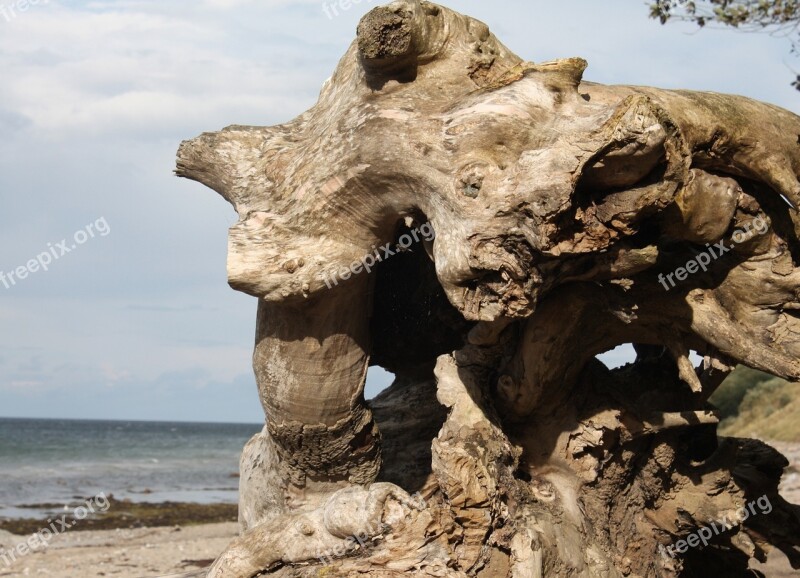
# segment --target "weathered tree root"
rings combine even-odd
[[[308,512],[282,515],[254,527],[235,540],[215,563],[208,573],[209,578],[251,578],[263,572],[289,564],[319,562],[352,553],[353,549],[376,540],[392,528],[392,522],[399,518],[407,517],[412,509],[419,509],[421,505],[400,488],[388,483],[377,483],[366,489],[351,487],[340,490],[330,496],[322,507]]]
[[[776,492],[785,461],[761,442],[719,439],[709,397],[739,362],[795,382],[800,381],[800,117],[739,96],[584,83],[585,60],[573,58],[547,63],[526,62],[506,49],[481,22],[425,1],[403,0],[372,10],[361,22],[354,42],[310,111],[277,127],[231,127],[181,144],[177,174],[204,183],[230,201],[241,219],[230,231],[228,273],[231,286],[260,298],[254,367],[268,424],[243,453],[240,517],[244,534],[215,564],[210,576],[374,576],[599,577],[746,576],[749,558],[762,559],[776,546],[799,568],[800,516]],[[385,366],[399,376],[394,386],[369,405],[362,394],[369,364]],[[637,362],[611,372],[595,356],[628,342],[637,350]],[[706,537],[709,526],[749,507],[744,523]],[[427,502],[421,512],[409,507],[407,493],[421,492]],[[435,241],[412,236],[422,228],[436,233]],[[760,499],[770,504],[770,513],[751,509]],[[692,350],[705,360],[693,368]],[[341,554],[319,556],[319,546]]]
[[[704,430],[703,436],[690,433],[683,419],[660,423],[650,431],[641,431],[642,421],[632,417],[633,410],[601,409],[610,383],[641,382],[642,376],[617,375],[595,364],[581,376],[579,388],[574,392],[572,417],[538,416],[535,424],[511,428],[511,438],[504,434],[490,400],[491,354],[468,348],[455,357],[442,356],[437,367],[438,397],[450,413],[434,443],[432,471],[438,488],[419,512],[412,507],[420,504],[388,483],[370,487],[373,505],[384,504],[387,496],[413,508],[398,509],[393,523],[384,525],[381,515],[361,507],[364,490],[343,490],[323,508],[309,514],[286,516],[246,534],[226,556],[239,555],[243,546],[256,566],[275,576],[317,576],[324,568],[325,576],[352,576],[363,572],[371,576],[660,576],[697,573],[711,560],[724,566],[728,575],[745,577],[748,557],[764,559],[774,543],[797,564],[800,550],[800,508],[786,503],[776,492],[785,459],[759,441],[723,439],[715,445],[714,425],[693,425]],[[676,558],[664,553],[703,528],[736,520],[738,511],[759,499],[768,500],[770,513],[762,512],[711,536],[708,547]],[[331,533],[323,511],[335,510],[348,519]],[[653,389],[677,382],[677,373],[671,375],[664,375]],[[362,536],[360,541],[351,538],[349,549],[344,546],[346,536]],[[424,381],[403,389],[429,388]],[[241,571],[218,576],[250,576]],[[399,396],[397,409],[402,412],[404,396]]]

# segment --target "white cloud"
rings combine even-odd
[[[115,5],[114,10],[94,13],[63,8],[26,14],[0,38],[0,69],[15,81],[0,86],[0,96],[9,110],[0,116],[0,124],[21,127],[31,122],[39,134],[52,135],[141,133],[172,134],[188,129],[199,119],[219,122],[234,109],[248,118],[262,117],[267,123],[271,113],[296,107],[298,90],[310,95],[316,92],[312,75],[301,69],[292,69],[290,63],[260,62],[229,54],[231,38],[215,17],[184,11],[156,14],[142,12],[153,4],[129,3],[127,7]]]

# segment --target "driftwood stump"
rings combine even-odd
[[[787,111],[741,97],[582,82],[586,61],[576,58],[538,64],[521,60],[500,43],[483,23],[431,3],[407,0],[372,10],[359,24],[358,35],[312,109],[287,124],[268,128],[235,126],[181,144],[177,174],[204,183],[232,203],[241,219],[230,231],[228,271],[231,287],[260,298],[254,364],[267,425],[243,453],[240,515],[243,533],[210,569],[209,577],[297,576],[584,577],[748,576],[747,563],[779,547],[800,568],[800,511],[776,492],[786,459],[759,441],[719,438],[709,396],[739,362],[795,382],[800,378],[800,182],[800,118]],[[362,392],[370,364],[395,372],[396,384],[370,403]],[[612,371],[595,356],[626,342],[636,345],[637,362]],[[704,359],[697,369],[689,359],[693,350]]]

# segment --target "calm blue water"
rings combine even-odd
[[[0,418],[0,517],[36,515],[36,511],[17,509],[22,504],[68,503],[94,496],[101,492],[136,501],[236,502],[238,493],[238,462],[241,450],[248,439],[261,429],[261,425],[107,421],[39,420]]]

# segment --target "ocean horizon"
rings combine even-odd
[[[35,517],[100,494],[140,502],[236,503],[238,499],[238,480],[239,458],[244,444],[262,428],[263,424],[128,420],[95,420],[32,418],[0,418],[0,518]]]

